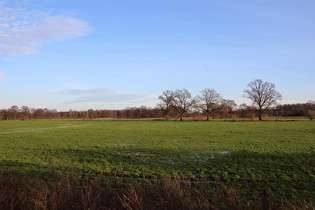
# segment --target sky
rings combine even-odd
[[[276,85],[276,90],[282,94],[281,104],[292,103],[304,103],[315,98],[315,0],[266,0],[262,1],[238,0],[88,0],[0,0],[0,109],[8,108],[14,105],[35,108],[57,109],[59,111],[97,109],[123,109],[127,107],[138,107],[142,105],[154,108],[158,102],[158,97],[164,90],[188,89],[194,97],[206,88],[213,88],[226,99],[233,100],[239,105],[243,103],[251,104],[249,100],[243,97],[247,84],[256,79],[261,79]]]

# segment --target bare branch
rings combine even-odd
[[[258,107],[259,115],[259,120],[262,120],[262,115],[270,106],[275,105],[277,101],[282,99],[282,97],[280,93],[276,91],[275,86],[274,84],[268,82],[264,82],[260,79],[256,79],[247,85],[248,89],[245,89],[244,91],[245,95],[243,96],[251,100],[252,100],[253,104],[257,106]]]
[[[200,91],[201,95],[197,95],[197,101],[196,108],[197,108],[207,115],[207,122],[209,119],[209,117],[215,108],[216,107],[217,107],[219,103],[222,99],[221,95],[214,90],[216,89],[205,88],[204,90]]]

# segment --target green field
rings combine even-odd
[[[106,121],[88,120],[84,121],[66,120],[57,120],[55,121],[0,121],[0,167],[2,171],[13,171],[27,177],[40,176],[51,180],[53,168],[57,174],[74,174],[73,176],[93,176],[104,180],[112,178],[146,178],[177,177],[206,185],[214,181],[234,185],[248,194],[260,192],[262,187],[270,187],[273,193],[287,197],[297,193],[310,198],[314,201],[315,183],[315,123],[310,121],[280,122],[227,122],[185,121],[181,122],[171,121]]]

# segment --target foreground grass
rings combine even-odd
[[[208,189],[194,188],[188,183],[184,183],[177,179],[172,180],[170,179],[156,180],[139,183],[130,183],[123,188],[117,187],[117,183],[109,182],[105,183],[94,179],[90,179],[74,180],[70,178],[60,176],[51,182],[46,181],[36,177],[31,180],[23,180],[21,177],[10,174],[0,173],[0,209],[270,209],[268,208],[277,209],[313,209],[314,206],[299,196],[297,203],[295,197],[288,202],[277,196],[272,202],[265,202],[262,196],[254,196],[249,203],[247,198],[240,196],[235,188],[220,185],[211,190]]]
[[[314,202],[315,182],[315,124],[309,121],[291,122],[182,122],[147,121],[69,121],[0,121],[0,167],[2,171],[13,171],[21,177],[32,177],[37,176],[44,180],[52,180],[55,175],[71,174],[72,178],[80,179],[84,176],[104,180],[119,178],[126,180],[133,178],[149,178],[160,179],[164,177],[176,177],[193,183],[202,181],[202,187],[212,189],[212,181],[221,182],[228,186],[232,186],[242,195],[250,197],[259,197],[262,187],[271,187],[272,196],[277,195],[285,199],[297,194]]]

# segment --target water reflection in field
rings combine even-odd
[[[2,132],[2,134],[7,134],[16,133],[27,132],[38,131],[49,130],[54,129],[67,128],[71,126],[57,126],[55,127],[41,128],[37,128],[27,129],[17,130],[6,132]]]
[[[212,151],[208,152],[198,152],[187,154],[182,154],[170,156],[159,156],[156,154],[150,154],[142,152],[119,152],[118,150],[117,154],[119,155],[126,156],[137,156],[142,157],[143,162],[144,161],[153,161],[156,163],[165,164],[176,165],[180,164],[185,165],[188,163],[195,162],[206,162],[216,158],[218,158],[223,155],[228,155],[231,153],[228,151],[222,151],[216,152]]]

